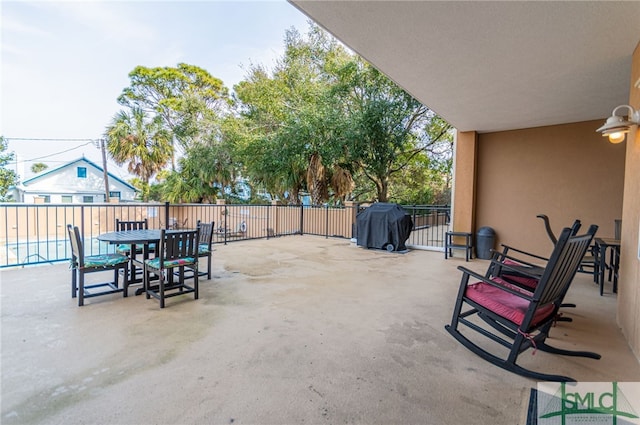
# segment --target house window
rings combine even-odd
[[[72,203],[73,201],[73,197],[70,195],[62,195],[61,198],[61,202],[64,203]]]
[[[44,199],[44,203],[51,203],[51,199],[50,195],[43,195],[42,198]]]
[[[94,197],[92,196],[83,196],[83,203],[93,203],[94,201]]]
[[[87,176],[87,171],[86,167],[77,167],[77,177],[80,178],[86,178]]]
[[[121,192],[117,191],[110,191],[109,193],[109,197],[111,198],[115,198],[119,200],[121,199]]]

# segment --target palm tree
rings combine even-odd
[[[147,185],[150,179],[168,163],[172,157],[173,149],[171,133],[163,127],[162,120],[159,116],[151,118],[140,108],[132,108],[130,112],[120,111],[114,117],[111,124],[107,127],[105,135],[107,139],[107,150],[118,166],[128,162],[128,171],[137,176]],[[144,195],[145,199],[149,195]]]
[[[322,158],[319,153],[315,152],[310,156],[309,165],[307,171],[307,186],[313,205],[319,205],[328,198],[328,192],[326,182],[326,175],[325,168],[322,163]]]
[[[346,198],[355,190],[355,183],[349,170],[336,164],[334,167],[333,173],[331,177],[331,186],[334,192],[334,196],[341,205],[344,205]]]

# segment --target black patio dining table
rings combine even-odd
[[[132,246],[130,250],[132,257],[131,262],[130,283],[141,283],[142,279],[136,280],[136,265],[140,267],[144,267],[144,261],[150,257],[150,251],[149,246],[154,243],[158,244],[161,237],[161,229],[141,229],[137,230],[115,231],[102,234],[97,237],[98,240],[112,244],[127,244]],[[135,257],[136,245],[143,245],[143,256],[142,261],[138,261]],[[145,290],[141,288],[136,291],[137,296]]]

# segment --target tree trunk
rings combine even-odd
[[[311,154],[311,156],[307,173],[307,184],[313,205],[319,205],[328,198],[328,193],[326,183],[325,169],[321,161],[322,161],[321,156],[317,153]]]
[[[388,183],[387,179],[383,178],[376,180],[376,184],[378,199],[379,202],[387,202],[388,200]]]

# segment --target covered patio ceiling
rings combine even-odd
[[[619,2],[539,1],[518,2],[398,1],[362,1],[288,0],[294,5],[459,130],[466,131],[490,132],[593,120],[608,117],[615,106],[628,103],[632,52],[640,39],[640,1]]]

